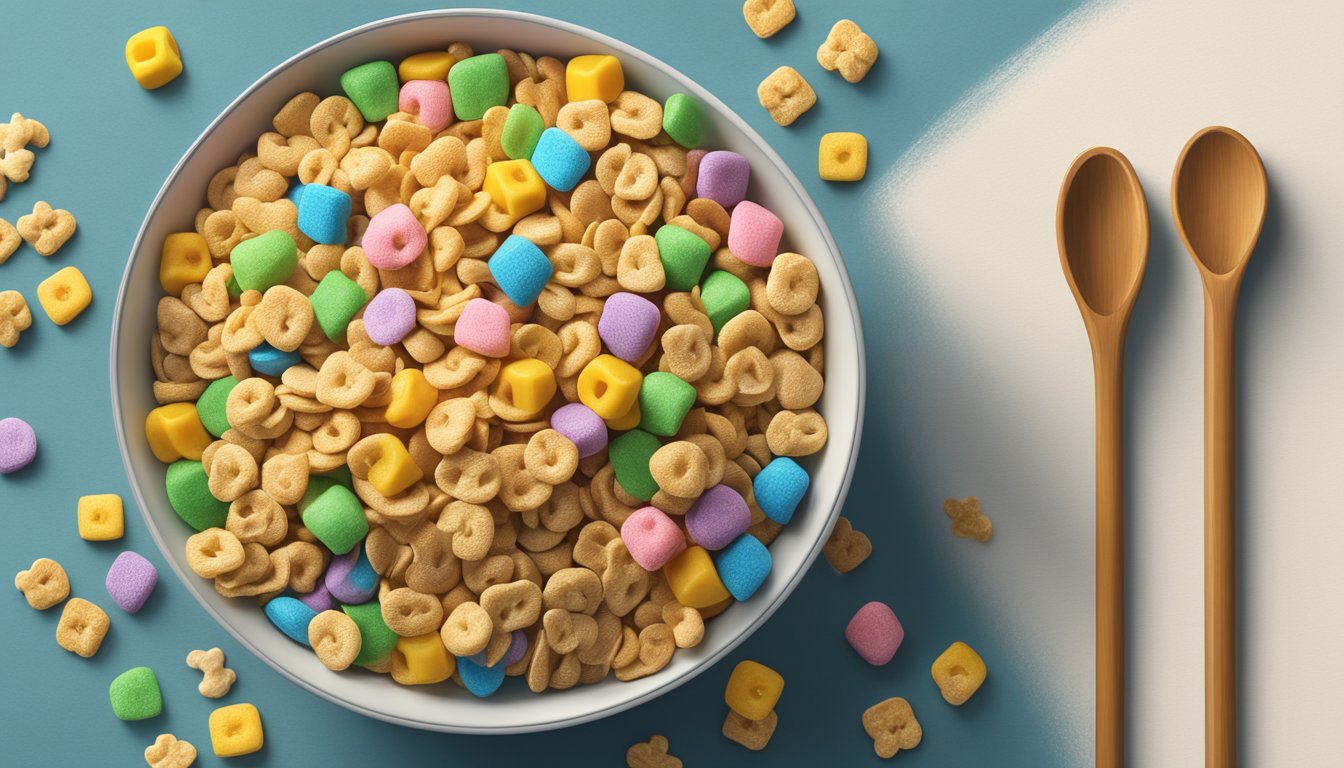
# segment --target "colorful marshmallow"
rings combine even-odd
[[[708,243],[697,235],[679,226],[668,224],[660,227],[655,234],[655,240],[658,247],[659,258],[664,269],[667,288],[676,291],[689,291],[699,282],[711,255]]]
[[[861,606],[848,623],[844,633],[848,642],[864,661],[874,666],[886,665],[894,656],[904,639],[904,629],[892,610],[888,605],[878,601],[871,601]]]
[[[25,421],[15,417],[0,419],[0,474],[10,474],[18,471],[29,465],[36,457],[38,445],[35,430]]]
[[[330,594],[337,600],[347,605],[360,605],[368,602],[377,594],[378,584],[378,575],[373,569],[362,546],[358,546],[345,554],[333,558],[324,575],[323,582]]]
[[[555,410],[550,419],[551,427],[572,441],[578,450],[579,458],[585,458],[595,455],[606,447],[608,438],[607,426],[600,416],[589,407],[581,403],[569,403]]]
[[[117,676],[109,686],[109,698],[114,715],[119,719],[125,721],[138,721],[156,717],[162,712],[163,704],[161,690],[153,670],[143,666],[130,669]]]
[[[348,220],[352,209],[352,199],[346,192],[321,184],[303,185],[297,202],[298,210],[297,225],[300,231],[318,244],[342,244],[346,242]]]
[[[721,580],[735,600],[744,601],[750,598],[764,582],[772,570],[773,562],[769,549],[757,538],[749,534],[742,534],[721,550],[713,554],[713,559]]]
[[[401,203],[396,203],[380,211],[370,219],[361,241],[366,259],[376,268],[384,270],[396,270],[411,264],[425,249],[428,239],[424,228],[409,207]]]
[[[473,298],[464,307],[454,327],[454,341],[460,346],[487,357],[502,358],[507,356],[511,347],[510,332],[510,318],[506,309],[483,298]]]
[[[446,82],[441,80],[411,80],[402,85],[399,95],[398,104],[400,111],[416,116],[420,124],[426,127],[432,133],[438,133],[452,124],[454,115],[450,90]]]
[[[687,414],[695,402],[697,395],[694,387],[674,374],[662,371],[653,371],[643,378],[637,402],[640,410],[639,428],[656,435],[670,437],[678,432]]]
[[[557,191],[566,192],[572,191],[589,169],[592,161],[591,157],[576,140],[559,128],[551,127],[543,132],[531,156],[531,163],[545,183]]]
[[[508,99],[510,86],[507,64],[499,53],[487,53],[464,59],[455,63],[448,72],[448,85],[452,95],[452,106],[458,120],[467,121],[481,119],[490,107],[505,105]]]
[[[766,516],[773,521],[782,525],[788,524],[810,484],[810,475],[790,457],[777,457],[759,471],[753,480],[753,491],[756,502]]]
[[[392,345],[398,343],[412,330],[416,327],[416,302],[404,289],[392,287],[381,290],[366,306],[363,317],[365,331],[373,342],[383,345]]]
[[[662,315],[657,305],[642,296],[627,292],[616,292],[607,298],[598,323],[598,335],[612,355],[628,362],[635,362],[645,354],[656,337]]]
[[[774,213],[756,203],[744,200],[734,207],[731,215],[727,246],[732,254],[744,263],[759,267],[769,267],[777,254],[783,231],[783,223]]]
[[[288,596],[278,596],[267,602],[264,609],[266,615],[273,625],[293,641],[304,646],[308,646],[308,626],[318,612],[297,598]]]
[[[264,291],[289,279],[297,265],[297,245],[291,236],[283,230],[274,229],[241,242],[231,250],[230,259],[234,279],[242,290]]]
[[[132,551],[124,551],[114,560],[105,578],[105,587],[109,595],[122,609],[129,613],[138,613],[155,589],[158,579],[157,569],[152,563],[141,555]]]
[[[621,537],[635,562],[649,572],[660,570],[669,561],[687,548],[685,537],[679,526],[666,514],[655,507],[649,506],[635,510],[620,527]]]
[[[333,269],[324,276],[309,298],[316,322],[328,339],[335,340],[343,339],[349,323],[367,303],[368,297],[361,286],[338,270]]]
[[[696,193],[698,197],[711,199],[717,202],[726,209],[730,209],[745,199],[750,177],[750,165],[748,160],[739,153],[723,150],[706,152],[701,159],[696,180]]]
[[[496,250],[487,262],[490,273],[496,283],[514,305],[525,308],[534,302],[552,276],[553,269],[550,261],[542,251],[528,239],[517,235],[510,235]]]
[[[398,95],[399,81],[396,69],[392,63],[387,61],[373,61],[349,69],[339,78],[342,88],[367,122],[375,122],[383,120],[398,109]]]
[[[696,543],[708,550],[719,550],[731,544],[733,540],[745,533],[750,524],[750,510],[744,498],[732,488],[723,484],[718,484],[706,490],[695,502],[685,516],[686,530]]]

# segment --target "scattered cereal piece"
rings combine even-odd
[[[819,143],[818,168],[820,178],[829,181],[858,181],[865,177],[867,163],[868,145],[866,137],[862,134],[850,132],[831,132],[823,135]]]
[[[215,709],[209,716],[209,730],[214,754],[219,757],[235,757],[254,753],[260,750],[264,743],[264,733],[259,713],[254,705],[247,703],[240,703]]]
[[[725,719],[722,730],[724,736],[742,746],[755,751],[763,750],[768,744],[778,725],[778,717],[775,711],[771,710],[765,718],[758,720],[752,720],[730,710]]]
[[[858,654],[868,663],[875,666],[883,666],[891,660],[904,639],[904,629],[890,607],[880,601],[871,601],[862,606],[851,619],[845,628],[845,638]]]
[[[137,721],[156,717],[162,712],[163,700],[158,681],[152,669],[142,666],[130,669],[117,676],[109,686],[109,696],[114,715],[119,719],[125,721]]]
[[[736,538],[732,543],[713,555],[716,568],[725,586],[735,600],[744,601],[750,598],[764,582],[772,570],[773,561],[767,546],[754,536],[744,533]]]
[[[588,100],[598,100],[608,104],[615,101],[625,88],[623,69],[619,60],[615,56],[594,54],[577,56],[571,59],[566,66],[565,75],[567,97],[570,103]]]
[[[980,501],[976,496],[960,500],[949,498],[944,501],[944,512],[951,521],[952,532],[958,537],[971,537],[982,543],[989,541],[993,535],[993,522],[981,509]]]
[[[203,679],[198,685],[198,692],[203,696],[209,698],[221,698],[226,695],[236,681],[236,673],[225,666],[225,657],[223,651],[216,647],[207,651],[193,650],[186,656],[186,666],[203,672]]]
[[[120,539],[124,534],[124,513],[122,498],[116,494],[98,494],[79,497],[77,508],[77,517],[78,531],[81,538],[88,541],[106,541]]]
[[[63,567],[55,561],[47,558],[39,558],[33,562],[29,569],[20,571],[15,576],[15,586],[24,596],[30,606],[37,610],[45,610],[62,602],[69,596],[70,586],[68,577]]]
[[[399,82],[396,69],[389,61],[373,61],[354,67],[342,74],[340,81],[342,88],[364,117],[370,123],[380,121],[398,110]]]
[[[856,23],[848,19],[842,19],[834,25],[823,44],[819,48],[817,54],[818,63],[827,70],[834,71],[838,70],[849,83],[857,83],[864,78],[878,57],[878,49],[871,37],[864,33]]]
[[[823,553],[833,568],[842,573],[848,573],[862,563],[871,554],[872,548],[871,542],[865,534],[852,528],[850,521],[844,516],[840,515],[823,549]]]
[[[767,518],[782,525],[788,524],[810,484],[810,478],[806,470],[789,457],[776,457],[753,478],[753,494],[758,505]]]
[[[38,300],[51,321],[60,326],[66,325],[81,313],[92,301],[92,293],[89,285],[81,272],[75,266],[69,266],[60,270],[40,283],[37,290]]]
[[[70,238],[76,232],[77,222],[69,211],[62,209],[53,209],[46,201],[38,201],[30,214],[20,217],[17,222],[17,232],[41,255],[50,256],[57,252]]]
[[[987,674],[987,668],[982,658],[969,646],[962,642],[958,641],[952,644],[936,659],[931,668],[931,674],[943,697],[950,704],[958,706],[969,700],[985,681]]]
[[[765,78],[758,87],[758,100],[778,125],[785,126],[791,125],[796,119],[815,105],[817,98],[815,92],[807,81],[793,67],[783,66],[778,68]]]
[[[326,610],[321,612],[310,621],[308,627],[308,642],[324,666],[334,671],[341,671],[348,668],[358,656],[361,649],[361,637],[359,628],[349,616],[339,610]]]
[[[4,264],[17,249],[22,241],[20,234],[13,224],[0,217],[0,264]],[[0,174],[0,193],[3,189],[4,177]]]
[[[138,612],[153,592],[157,584],[158,575],[156,567],[148,560],[134,551],[124,551],[115,559],[106,576],[105,585],[108,593],[121,608],[129,613]]]
[[[0,474],[10,474],[18,471],[29,465],[36,456],[38,446],[35,431],[27,422],[16,417],[0,418]]]
[[[172,734],[159,734],[154,743],[145,749],[144,756],[146,762],[150,768],[190,768],[195,762],[197,755],[197,750],[191,743],[184,740],[180,740]]]
[[[125,51],[126,62],[134,78],[143,89],[152,90],[167,84],[179,76],[184,69],[179,47],[170,31],[165,26],[155,26],[137,33],[127,40]]]
[[[0,291],[0,346],[11,348],[16,345],[22,332],[31,327],[32,319],[31,312],[24,297],[16,290]],[[2,238],[4,232],[0,232]]]
[[[750,720],[764,720],[771,714],[782,693],[785,680],[775,670],[751,660],[742,660],[733,670],[725,690],[725,700],[731,710]]]
[[[85,658],[91,657],[96,654],[110,626],[109,617],[100,607],[86,600],[77,597],[69,600],[65,605],[56,630],[56,642],[64,649]]]
[[[763,39],[771,37],[794,20],[796,12],[793,0],[746,0],[743,6],[743,15],[748,25],[756,36]]]
[[[862,716],[863,727],[874,742],[874,750],[880,758],[890,758],[903,749],[912,749],[919,745],[922,738],[922,730],[909,704],[904,698],[893,697],[874,705],[865,711]]]
[[[448,72],[448,83],[452,98],[453,109],[458,120],[468,121],[481,119],[490,107],[506,105],[509,94],[509,77],[507,65],[503,57],[497,53],[486,53],[457,61]]]
[[[661,735],[653,735],[648,742],[636,743],[627,750],[626,759],[628,768],[682,768],[683,764],[682,760],[668,753],[669,745],[667,738]]]

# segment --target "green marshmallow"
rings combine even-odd
[[[461,60],[453,65],[448,74],[448,80],[454,112],[458,120],[468,121],[482,118],[490,107],[506,105],[509,94],[509,77],[506,62],[499,53],[486,53]]]
[[[647,374],[642,381],[638,399],[641,417],[639,428],[653,434],[666,437],[673,436],[680,430],[683,420],[695,402],[697,393],[694,387],[672,373],[658,371]]]
[[[340,84],[347,95],[359,110],[366,121],[373,122],[381,121],[398,109],[400,82],[395,68],[389,61],[375,61],[363,64],[346,71],[340,78]]]
[[[117,676],[109,686],[109,696],[113,712],[118,719],[125,721],[135,721],[149,719],[161,714],[163,706],[161,691],[156,677],[151,668],[141,666],[130,669]]]
[[[685,93],[675,93],[666,100],[663,109],[663,129],[676,143],[688,149],[693,149],[699,146],[702,140],[702,109],[698,101]]]
[[[228,396],[239,383],[231,374],[210,383],[196,401],[196,409],[203,426],[216,438],[221,437],[231,426],[227,418],[226,407]]]
[[[325,275],[309,298],[317,323],[328,338],[334,341],[344,338],[348,324],[369,300],[362,287],[338,270],[332,270]]]
[[[230,259],[234,277],[242,290],[264,291],[289,279],[297,265],[297,246],[292,237],[282,230],[271,230],[258,236],[241,242],[231,250]]]
[[[655,232],[655,239],[659,252],[659,257],[665,271],[667,288],[676,291],[689,291],[698,283],[711,254],[708,243],[697,235],[683,228],[673,225],[664,225]]]
[[[701,284],[701,298],[716,335],[729,320],[750,307],[750,290],[742,280],[732,273],[722,270],[717,270],[710,273]]]
[[[169,465],[166,471],[165,486],[170,505],[180,518],[198,532],[214,527],[224,528],[230,504],[217,500],[211,493],[208,486],[208,476],[200,461],[180,460]]]
[[[358,666],[365,666],[382,662],[389,657],[398,640],[399,636],[388,627],[383,618],[380,601],[375,600],[359,605],[342,605],[342,609],[355,623],[361,635],[361,648],[353,663]]]
[[[510,159],[530,159],[545,127],[543,119],[534,107],[517,102],[510,109],[502,130],[501,139],[501,148]]]
[[[369,528],[363,505],[351,490],[327,478],[310,478],[309,488],[300,503],[302,521],[312,534],[336,555],[348,553],[367,535]]]
[[[659,489],[651,473],[650,462],[653,455],[661,446],[660,440],[651,433],[640,429],[633,429],[620,435],[610,442],[608,452],[618,483],[631,496],[642,501],[649,501]]]
[[[238,285],[236,277],[231,274],[229,278],[226,282],[226,289],[231,299],[236,299],[240,297],[242,293],[242,288]]]

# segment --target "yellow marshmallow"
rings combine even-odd
[[[639,425],[642,416],[637,399],[631,406],[625,415],[614,419],[609,419],[605,420],[607,427],[612,430],[619,431],[626,431],[633,429]]]
[[[571,59],[566,68],[566,95],[569,102],[574,102],[597,99],[607,103],[614,102],[624,89],[624,81],[622,65],[616,57],[608,55],[582,55]]]
[[[818,168],[821,179],[831,181],[857,181],[862,179],[866,172],[868,147],[866,137],[859,133],[841,132],[823,134],[819,144]]]
[[[719,576],[708,551],[699,546],[691,546],[664,565],[663,572],[677,601],[685,606],[698,609],[713,606],[732,597]]]
[[[393,434],[378,435],[378,453],[368,470],[367,479],[384,497],[393,497],[405,490],[423,477],[423,472],[413,460],[404,444]]]
[[[512,403],[516,408],[531,414],[540,413],[554,396],[557,388],[553,370],[547,364],[537,359],[528,358],[514,361],[503,367],[499,375],[498,395]]]
[[[142,87],[150,90],[158,88],[170,82],[180,75],[183,70],[183,64],[178,46],[171,32],[165,26],[155,26],[137,33],[127,41],[125,49],[126,62],[133,76]]]
[[[396,682],[406,685],[419,685],[439,683],[451,677],[456,667],[455,658],[448,653],[439,632],[429,633],[412,637],[402,637],[398,640],[392,655],[392,675]]]
[[[199,460],[212,439],[205,429],[194,404],[189,402],[167,404],[154,409],[147,416],[145,426],[147,440],[156,458],[165,463],[171,463],[179,459]]]
[[[439,390],[429,383],[421,370],[414,368],[405,368],[394,375],[391,384],[391,398],[386,408],[385,417],[390,426],[409,429],[420,425],[438,402]]]
[[[949,646],[935,661],[931,668],[931,674],[943,697],[950,704],[961,705],[971,698],[983,683],[987,675],[987,668],[982,658],[969,646],[959,641]]]
[[[91,289],[86,279],[76,267],[70,266],[60,270],[40,283],[37,290],[38,300],[51,321],[60,326],[66,325],[81,313],[90,303],[92,299]]]
[[[217,757],[233,757],[250,754],[259,751],[264,743],[264,734],[259,712],[253,704],[241,703],[218,708],[211,712],[208,723],[213,751]]]
[[[744,660],[735,667],[725,688],[725,700],[732,711],[750,720],[762,720],[769,716],[779,699],[784,686],[784,678],[771,668],[750,660]]]
[[[642,380],[640,372],[628,363],[609,354],[600,354],[586,365],[580,373],[577,384],[580,401],[606,420],[616,420],[628,415],[638,396]]]
[[[547,194],[546,186],[529,160],[525,159],[492,162],[487,166],[483,189],[489,194],[494,205],[514,219],[519,219],[542,208],[546,204]]]
[[[398,66],[398,76],[402,83],[414,80],[437,80],[446,81],[448,72],[457,60],[452,54],[446,51],[428,51],[411,55],[402,60]]]
[[[124,514],[122,499],[116,494],[83,495],[78,501],[77,512],[78,533],[82,539],[90,541],[104,541],[120,539],[124,534]]]
[[[161,285],[166,293],[176,296],[180,296],[184,287],[189,284],[202,282],[212,267],[212,262],[207,244],[203,236],[194,232],[170,233],[165,239],[162,251],[159,274]]]

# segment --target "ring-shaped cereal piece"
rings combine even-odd
[[[315,394],[318,401],[336,408],[350,409],[359,406],[372,394],[376,381],[372,372],[366,367],[358,362],[346,351],[339,351],[329,356],[319,370],[316,382]]]
[[[308,623],[308,641],[323,665],[334,671],[341,671],[347,669],[359,655],[362,645],[362,638],[358,625],[344,612],[337,610],[328,610],[320,613]]]
[[[696,497],[706,488],[705,483],[708,476],[708,458],[698,445],[689,441],[680,440],[665,444],[656,451],[650,459],[650,471],[655,481],[662,490],[672,495],[684,498]]]
[[[243,545],[234,534],[224,529],[210,528],[193,535],[186,540],[186,557],[188,565],[194,573],[203,578],[211,579],[238,568],[243,564],[245,557]]]
[[[464,448],[450,455],[445,456],[436,469],[434,479],[439,488],[454,498],[476,504],[483,504],[491,500],[499,493],[502,477],[498,462],[492,454]]]
[[[551,486],[535,477],[526,469],[525,461],[526,445],[513,444],[500,446],[492,452],[498,463],[501,479],[499,498],[511,512],[535,509],[548,500],[551,493]]]
[[[766,435],[770,451],[778,456],[803,456],[815,454],[824,446],[828,435],[826,422],[822,416],[814,410],[806,409],[802,411],[782,410],[776,414],[769,424]]]
[[[686,382],[697,382],[709,372],[713,356],[709,339],[700,326],[692,324],[684,324],[671,327],[663,334],[660,342],[663,353],[660,370],[665,363],[667,370]]]
[[[533,434],[527,444],[524,454],[524,464],[528,473],[537,479],[552,486],[568,481],[578,468],[578,449],[572,441],[554,429],[544,429]]]
[[[537,622],[540,617],[542,602],[542,591],[538,585],[529,580],[516,580],[509,583],[492,585],[481,592],[480,605],[491,618],[495,632],[510,632],[530,627]]]
[[[492,545],[495,533],[495,524],[489,509],[483,506],[462,501],[452,501],[445,507],[436,524],[443,531],[451,537],[451,547],[454,554],[464,561],[477,561],[486,557]]]
[[[392,631],[403,637],[413,637],[438,631],[443,622],[442,604],[436,596],[415,591],[407,587],[400,587],[387,592],[380,597],[380,605],[384,621]]]
[[[208,476],[208,486],[211,494],[220,501],[231,502],[258,486],[259,480],[258,466],[253,456],[240,446],[226,443],[214,451]]]
[[[312,305],[304,294],[286,285],[277,285],[267,289],[259,305],[251,316],[256,328],[269,345],[287,353],[298,349],[313,327],[314,317]]]
[[[483,651],[489,643],[493,628],[490,616],[478,602],[468,601],[460,604],[454,608],[440,629],[440,634],[446,648],[456,656],[469,656]]]

